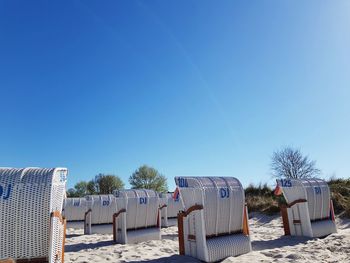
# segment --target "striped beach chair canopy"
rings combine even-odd
[[[329,217],[330,207],[330,190],[328,185],[325,181],[321,179],[314,178],[312,179],[283,179],[277,180],[277,185],[281,188],[285,198],[288,203],[291,203],[297,200],[305,199],[308,205],[310,220],[314,220]]]
[[[50,262],[63,262],[64,222],[61,215],[66,186],[67,168],[0,168],[0,259],[10,258],[17,259],[29,259]]]
[[[87,212],[88,208],[87,203],[87,199],[84,197],[80,198],[68,198],[64,199],[64,209],[63,207],[64,213],[63,211],[64,216],[68,222],[77,221],[83,221],[85,218],[85,213]]]
[[[111,224],[113,220],[113,215],[117,210],[117,206],[115,197],[111,194],[109,195],[90,195],[86,197],[88,209],[90,209],[91,213],[91,224],[93,225],[104,224]]]
[[[160,239],[159,212],[159,206],[160,202],[158,193],[152,190],[142,189],[130,189],[126,190],[119,190],[114,192],[117,202],[118,211],[122,211],[118,216],[116,224],[116,228],[118,228],[118,233],[114,233],[119,237],[115,237],[115,241],[122,243],[136,243],[152,239]]]
[[[175,181],[181,195],[185,209],[184,230],[179,228],[180,251],[187,255],[191,255],[207,262],[214,262],[230,256],[234,256],[249,252],[251,249],[247,219],[247,211],[245,207],[245,199],[244,190],[239,180],[233,177],[176,177]],[[181,244],[182,237],[184,244]],[[194,254],[194,245],[196,249]],[[180,246],[184,246],[183,250]]]
[[[277,179],[277,187],[283,194],[286,200],[288,208],[288,217],[290,218],[289,223],[292,233],[296,235],[303,235],[312,237],[323,236],[336,231],[335,227],[333,211],[329,186],[324,180],[315,178],[310,179]]]

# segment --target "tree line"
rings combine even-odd
[[[75,184],[74,188],[70,188],[67,192],[67,197],[83,197],[87,195],[106,194],[112,194],[114,190],[124,189],[125,185],[123,181],[119,176],[111,174],[103,174],[101,173],[97,175],[90,181],[81,181]],[[158,192],[168,192],[167,180],[165,176],[160,173],[154,168],[150,167],[146,165],[140,167],[130,176],[128,181],[133,189],[150,189],[154,190]]]
[[[284,147],[279,150],[274,152],[271,158],[271,167],[272,175],[276,178],[300,178],[298,179],[315,177],[320,175],[320,171],[316,166],[316,161],[310,160],[308,156],[304,156],[300,150],[292,147]],[[111,174],[99,174],[89,181],[80,181],[72,188],[67,191],[67,197],[82,197],[87,195],[102,194],[112,194],[114,190],[124,189],[125,184],[119,176]],[[146,165],[142,165],[129,177],[128,181],[133,189],[151,189],[160,192],[167,192],[168,189],[166,177],[158,172],[155,168],[150,167]]]

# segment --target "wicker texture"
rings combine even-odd
[[[230,256],[236,256],[251,251],[250,237],[242,234],[243,230],[243,226],[245,203],[244,191],[242,185],[236,178],[230,177],[176,177],[175,181],[179,189],[186,210],[195,205],[203,205],[203,210],[193,212],[184,219],[184,228],[185,254],[193,256],[207,262],[211,262],[220,260]],[[188,238],[190,236],[195,236],[195,240]]]
[[[2,188],[7,188],[10,184],[13,192],[8,199],[4,200],[4,196],[0,197],[0,222],[1,226],[0,231],[0,259],[9,257],[17,259],[28,258],[48,258],[52,255],[51,262],[61,262],[63,234],[63,228],[62,223],[58,220],[50,218],[51,213],[55,211],[62,212],[63,200],[65,193],[67,169],[63,168],[54,168],[50,169],[36,168],[14,169],[16,168],[0,168],[0,184]]]
[[[233,255],[239,255],[244,254],[250,252],[250,240],[248,236],[241,234],[231,235],[221,237],[211,238],[207,240],[209,262],[215,262]]]

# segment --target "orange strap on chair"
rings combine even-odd
[[[247,205],[245,205],[244,210],[243,228],[243,234],[249,236],[249,227],[248,220]]]
[[[63,226],[63,234],[62,245],[61,258],[61,262],[64,263],[64,249],[65,245],[66,231],[66,220],[59,211],[55,211],[51,213],[51,221],[52,223],[52,218],[58,218],[59,220]],[[59,257],[59,255],[55,255],[58,257]],[[40,262],[39,260],[38,262]]]

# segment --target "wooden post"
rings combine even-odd
[[[290,228],[288,218],[287,206],[285,205],[280,205],[280,211],[282,218],[283,226],[285,234],[286,235],[290,235]]]
[[[64,263],[64,258],[65,248],[66,234],[67,220],[64,218],[63,217],[64,222],[64,226],[63,237],[62,252],[62,263]]]
[[[89,208],[87,212],[85,212],[84,219],[84,233],[86,236],[86,234],[90,235],[91,233],[91,214],[92,210],[90,209]],[[89,220],[87,220],[87,219],[89,215]]]
[[[122,213],[125,213],[126,211],[126,209],[122,209],[117,212],[118,213],[113,214],[113,241],[116,242],[117,242],[117,224],[116,220],[118,216]]]
[[[183,222],[184,216],[184,212],[182,211],[181,210],[178,214],[178,231],[179,249],[179,253],[180,255],[184,255],[185,254],[184,237]]]
[[[184,230],[183,223],[184,217],[186,217],[192,212],[198,210],[202,210],[204,206],[200,205],[194,205],[187,210],[185,211],[180,211],[178,214],[178,231],[179,249],[179,254],[181,255],[185,255],[185,251],[184,236]]]

